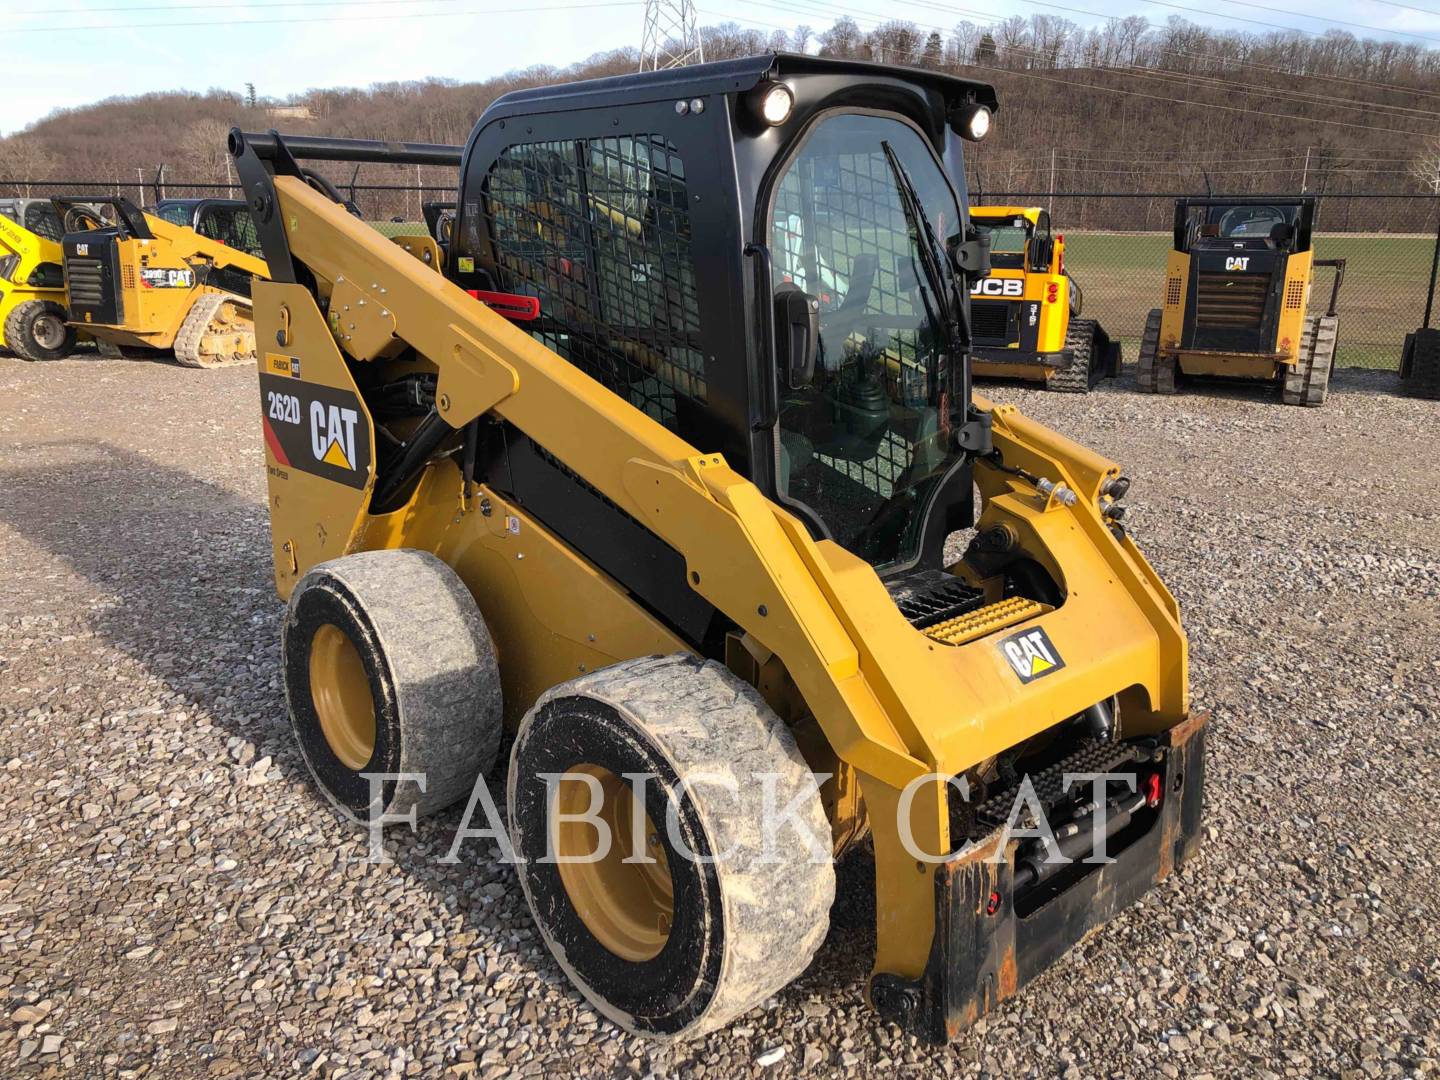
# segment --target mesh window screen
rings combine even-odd
[[[705,400],[706,393],[684,168],[675,148],[659,135],[635,135],[525,144],[507,148],[492,167],[485,185],[501,288],[539,297],[542,316],[529,327],[548,347],[669,428],[678,432],[677,397]]]
[[[819,359],[824,371],[844,383],[851,396],[918,407],[931,398],[927,362],[918,355],[926,312],[917,300],[916,279],[908,227],[896,183],[882,149],[874,144],[848,154],[800,158],[782,180],[774,202],[773,255],[777,284],[791,283],[819,297],[824,355]],[[855,493],[860,502],[891,498],[901,474],[911,466],[911,446],[907,439],[889,431],[876,443],[872,456],[856,461],[819,453],[817,460],[859,483],[867,494]]]

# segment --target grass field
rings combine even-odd
[[[1337,365],[1354,367],[1397,368],[1404,336],[1421,324],[1434,242],[1430,237],[1343,234],[1316,237],[1316,258],[1346,258],[1345,278],[1337,308],[1340,318]],[[1126,361],[1134,360],[1147,312],[1160,305],[1166,255],[1170,248],[1169,234],[1067,233],[1067,267],[1084,290],[1086,315],[1098,319],[1111,335],[1123,338]],[[1311,297],[1311,312],[1323,312],[1328,301],[1334,269],[1318,268]]]

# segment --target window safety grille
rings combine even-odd
[[[522,144],[508,148],[492,167],[486,183],[497,267],[504,290],[539,297],[542,316],[528,327],[548,347],[672,430],[680,431],[677,402],[681,397],[704,401],[706,393],[685,174],[678,151],[660,135],[641,135]]]

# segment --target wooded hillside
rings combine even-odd
[[[965,22],[946,31],[895,20],[866,31],[846,17],[819,33],[807,27],[767,34],[733,24],[704,28],[706,57],[716,59],[781,48],[940,69],[996,83],[1002,104],[994,135],[970,154],[971,186],[987,192],[1063,190],[1105,192],[1203,190],[1207,177],[1217,190],[1238,191],[1387,192],[1440,194],[1440,52],[1413,45],[1358,38],[1339,30],[1317,38],[1295,32],[1221,33],[1175,18],[1159,26],[1133,16],[1091,30],[1049,15],[982,25]],[[634,71],[638,57],[628,50],[594,57],[567,68],[537,67],[473,84],[436,80],[310,91],[281,101],[245,93],[157,93],[59,112],[0,143],[0,180],[89,179],[112,183],[150,177],[162,162],[171,181],[222,182],[230,179],[224,137],[230,126],[414,141],[463,142],[486,104],[509,90],[557,81]],[[401,181],[369,167],[361,183]],[[438,173],[421,177],[429,184],[449,180]]]

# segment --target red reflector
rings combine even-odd
[[[502,316],[513,321],[533,321],[540,316],[540,302],[537,297],[481,290],[471,289],[466,290],[471,297],[477,299]]]
[[[1047,286],[1046,301],[1049,303],[1055,303],[1058,299],[1059,288],[1057,283],[1052,282]]]
[[[1163,776],[1159,773],[1152,773],[1146,778],[1144,786],[1144,793],[1147,805],[1151,808],[1155,808],[1160,805],[1163,795]]]
[[[986,907],[986,915],[994,915],[1000,909],[1002,897],[998,891],[992,891],[989,896]]]

